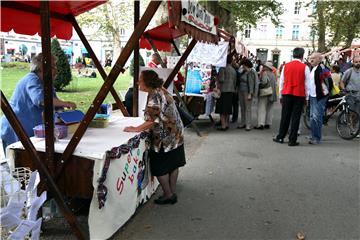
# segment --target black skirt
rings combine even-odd
[[[232,92],[222,92],[219,99],[217,100],[216,105],[215,113],[222,114],[232,114],[232,110],[233,94]]]
[[[151,172],[153,176],[162,176],[168,174],[172,172],[178,168],[184,166],[186,163],[185,156],[184,145],[182,145],[168,152],[164,152],[164,148],[161,148],[159,152],[155,152],[155,151],[151,149],[149,153],[150,161],[150,166]]]

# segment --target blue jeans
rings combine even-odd
[[[311,137],[313,141],[320,142],[321,140],[321,132],[323,123],[323,119],[325,111],[326,104],[328,97],[327,95],[326,97],[324,97],[319,100],[318,101],[316,97],[310,97],[310,113],[311,133]]]

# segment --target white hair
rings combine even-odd
[[[30,65],[30,71],[33,72],[38,73],[42,65],[43,55],[44,54],[40,53],[39,54],[33,57],[31,62]],[[54,56],[54,55],[50,55],[52,56],[52,59],[50,59],[56,63],[57,61],[57,57]]]

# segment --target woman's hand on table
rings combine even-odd
[[[124,132],[141,132],[141,130],[137,127],[131,126],[126,127],[124,128]]]

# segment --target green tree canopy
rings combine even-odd
[[[64,52],[61,48],[59,42],[55,37],[52,41],[51,46],[51,51],[54,56],[57,57],[57,64],[56,62],[57,70],[57,75],[55,79],[54,80],[54,86],[56,90],[63,90],[66,86],[70,84],[72,77],[70,65]]]
[[[317,0],[313,0],[311,3],[315,8],[314,14],[311,16],[315,19],[314,29],[315,33],[318,37],[318,51],[321,52],[325,51],[332,47],[337,46],[350,47],[354,39],[360,37],[360,1],[341,1],[323,0],[319,1]]]
[[[260,1],[226,1],[223,0],[219,1],[201,1],[201,3],[211,14],[219,16],[220,20],[220,26],[226,29],[229,33],[234,34],[239,30],[244,30],[247,25],[251,25],[255,26],[258,21],[266,17],[270,17],[273,22],[276,26],[279,22],[278,16],[282,14],[283,12],[282,4],[274,0]]]

